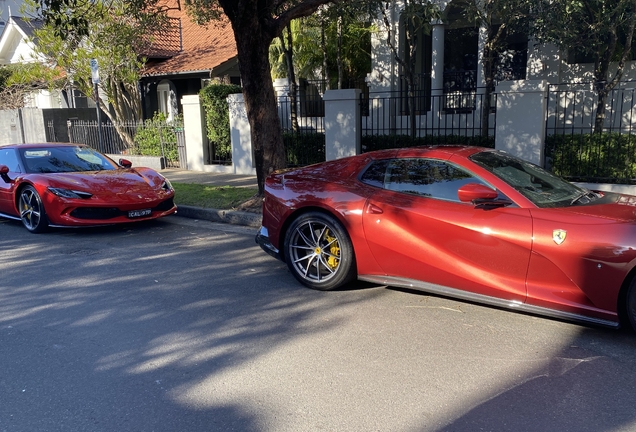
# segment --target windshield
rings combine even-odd
[[[496,176],[511,186],[539,207],[560,207],[572,205],[581,198],[587,196],[590,192],[566,181],[548,172],[536,165],[501,152],[491,151],[486,151],[472,155],[470,159]],[[587,199],[588,203],[593,197]]]
[[[57,147],[27,148],[20,149],[21,155],[25,163],[27,173],[50,173],[73,172],[112,170],[116,169],[114,163],[99,153],[88,147],[80,146],[61,146]]]

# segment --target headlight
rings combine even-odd
[[[174,190],[173,187],[168,179],[164,178],[164,182],[162,184],[161,188],[166,191],[169,192]]]
[[[48,190],[55,195],[59,197],[65,198],[80,199],[87,199],[92,197],[92,194],[87,192],[70,190],[70,189],[57,188],[49,187]]]

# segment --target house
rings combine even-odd
[[[179,3],[173,2],[176,8],[167,12],[173,24],[172,31],[155,38],[147,51],[140,53],[148,59],[142,74],[141,82],[144,112],[144,117],[151,118],[155,112],[163,112],[169,120],[182,111],[180,104],[183,96],[197,94],[210,80],[217,79],[240,85],[240,75],[238,67],[237,51],[232,29],[229,22],[213,22],[204,27],[194,23],[183,8],[176,7]]]
[[[478,28],[463,15],[465,0],[438,0],[444,19],[433,24],[430,35],[420,35],[416,54],[418,90],[424,93],[433,94],[437,92],[449,93],[459,91],[481,91],[486,85],[481,59],[485,42],[486,32],[484,28]],[[496,82],[527,80],[544,80],[550,85],[569,83],[588,83],[593,81],[593,64],[570,53],[559,52],[554,46],[538,45],[521,31],[507,39],[507,49],[499,56],[495,77]],[[379,31],[374,35],[372,42],[372,71],[367,78],[372,92],[399,91],[404,87],[404,74],[391,52],[387,40],[389,33],[382,22],[378,20]],[[400,2],[394,2],[392,29],[393,43],[404,51],[404,20],[401,16],[404,5]],[[631,61],[626,67],[622,81],[636,81],[636,61]]]
[[[233,83],[240,84],[237,55],[232,29],[227,22],[212,23],[204,27],[194,23],[177,1],[170,1],[169,5],[175,8],[167,12],[173,24],[171,31],[155,36],[147,49],[139,54],[147,59],[140,83],[142,90],[144,117],[151,118],[156,111],[164,112],[169,120],[180,111],[180,99],[185,95],[197,94],[202,87],[212,79],[219,78]],[[44,62],[42,58],[35,53],[33,30],[42,25],[42,21],[35,19],[27,20],[18,16],[8,16],[9,10],[19,11],[21,1],[0,0],[2,11],[0,22],[5,22],[4,28],[0,28],[0,65],[5,64],[31,62]],[[91,100],[71,89],[60,91],[41,90],[27,101],[27,107],[48,108],[96,108]]]
[[[574,52],[563,52],[551,45],[539,45],[520,30],[510,38],[495,63],[494,88],[487,90],[483,62],[487,31],[465,17],[466,0],[437,0],[444,18],[432,24],[430,35],[419,34],[415,61],[417,69],[409,95],[405,72],[396,59],[389,45],[398,47],[402,57],[405,52],[405,21],[402,14],[404,1],[392,2],[388,30],[381,18],[376,21],[379,31],[372,36],[372,70],[367,77],[370,92],[368,113],[362,117],[363,148],[365,136],[378,135],[421,138],[449,137],[453,141],[471,144],[490,145],[510,152],[540,165],[550,167],[554,161],[555,137],[567,135],[572,143],[572,172],[578,170],[577,165],[590,154],[614,153],[630,146],[622,144],[615,149],[601,149],[599,144],[582,152],[573,148],[577,136],[589,136],[600,121],[604,131],[623,136],[622,140],[630,140],[636,125],[635,85],[636,81],[636,61],[627,62],[621,82],[608,96],[602,113],[597,117],[598,93],[593,73],[594,63]],[[593,175],[599,181],[611,182],[616,175],[607,171]],[[594,159],[592,165],[608,165],[614,162]],[[633,178],[636,174],[636,166],[623,174]],[[610,76],[618,69],[615,62],[610,68]],[[624,160],[633,160],[634,154],[626,154]],[[581,177],[584,173],[568,174],[572,178]],[[567,170],[558,173],[565,176]]]

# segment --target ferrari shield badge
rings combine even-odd
[[[554,230],[553,231],[553,241],[558,245],[560,245],[565,241],[567,233],[565,230],[560,229],[556,229]]]

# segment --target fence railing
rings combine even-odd
[[[614,89],[607,96],[602,127],[596,127],[598,101],[598,93],[588,84],[584,90],[581,84],[576,84],[577,88],[560,86],[552,86],[548,92],[545,149],[545,165],[556,174],[569,180],[593,183],[603,183],[636,184],[636,85],[627,86],[634,83],[623,83],[623,88]]]
[[[458,95],[432,91],[438,94],[421,94],[421,98],[417,99],[420,94],[416,93],[414,98],[410,98],[403,92],[389,94],[370,94],[369,98],[361,97],[361,113],[366,114],[361,117],[362,146],[364,151],[429,144],[464,144],[494,147],[496,126],[496,114],[494,110],[488,109],[488,115],[483,115],[486,108],[484,102],[485,95],[476,91]],[[496,106],[496,95],[492,94],[491,107]],[[417,108],[428,105],[429,109],[422,111]],[[414,106],[414,113],[410,110],[409,106]]]
[[[291,167],[298,166],[304,166],[325,161],[325,136],[324,113],[324,101],[319,93],[303,93],[296,99],[297,109],[297,128],[294,128],[292,120],[292,102],[289,96],[278,96],[278,107],[287,159],[287,165]]]
[[[164,158],[166,167],[179,168],[186,168],[186,151],[183,124],[177,121],[171,124],[154,121],[138,122],[102,123],[100,127],[96,121],[69,120],[67,123],[69,140],[74,143],[80,143],[85,144],[103,153],[142,156],[159,156]],[[53,125],[49,123],[48,128],[50,133],[54,137]]]

